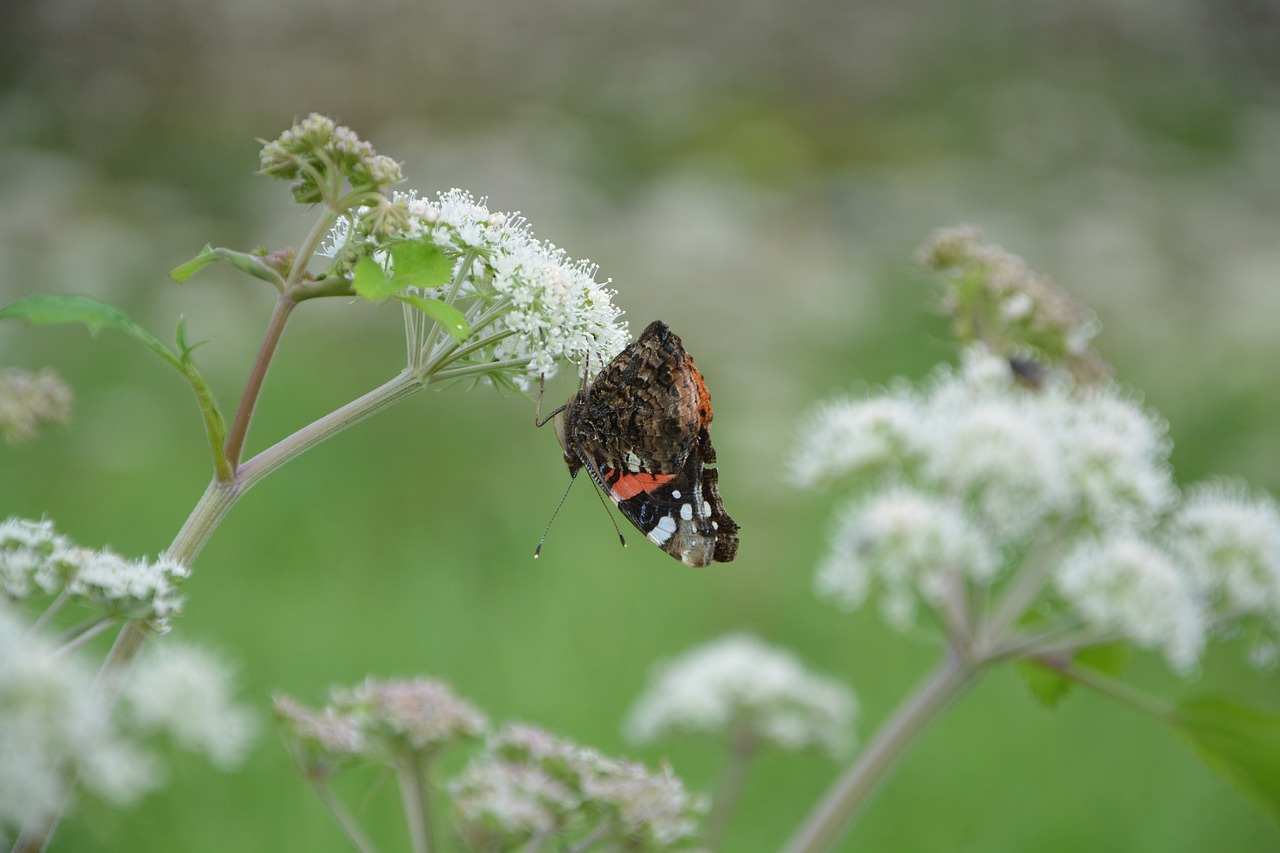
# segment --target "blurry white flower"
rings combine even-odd
[[[900,389],[876,397],[831,401],[819,407],[801,427],[799,443],[791,462],[791,480],[800,487],[809,488],[830,483],[846,476],[877,472],[891,466],[905,466],[919,454],[920,430],[924,414],[918,400],[909,393]]]
[[[1185,564],[1197,585],[1221,615],[1262,614],[1272,617],[1280,616],[1280,513],[1274,500],[1268,496],[1252,497],[1241,486],[1215,484],[1194,489],[1171,519],[1169,540],[1171,548]]]
[[[579,801],[566,785],[539,767],[506,762],[481,760],[473,762],[449,787],[457,817],[457,828],[470,849],[511,849],[540,835],[552,831],[559,823],[559,815],[575,807]]]
[[[873,583],[883,588],[881,608],[888,622],[901,630],[913,624],[917,599],[935,607],[943,604],[951,583],[968,580],[990,585],[1001,565],[991,539],[953,504],[919,490],[898,486],[854,503],[841,515],[829,552],[818,570],[816,586],[819,593],[850,609],[862,605]]]
[[[60,589],[64,581],[63,570],[70,571],[79,554],[72,553],[73,544],[54,530],[52,522],[47,520],[33,521],[16,517],[11,517],[0,523],[0,587],[7,596],[13,599],[23,599],[33,594],[37,589],[46,594],[53,593]]]
[[[857,706],[853,693],[839,682],[809,672],[794,656],[745,634],[733,634],[698,647],[659,668],[629,714],[626,728],[630,738],[644,743],[677,733],[715,734],[733,736],[746,735],[758,741],[789,751],[815,746],[833,754],[846,750],[850,742],[852,722]]]
[[[1188,575],[1167,555],[1154,545],[1130,534],[1117,534],[1101,541],[1086,541],[1065,558],[1054,576],[1054,586],[1083,622],[1103,635],[1114,634],[1163,653],[1172,668],[1185,673],[1197,664],[1204,645],[1206,627],[1203,609]]]
[[[602,812],[615,823],[618,836],[641,850],[655,844],[657,849],[666,849],[691,840],[699,829],[695,816],[703,809],[700,799],[692,798],[681,781],[666,764],[656,773],[638,763],[608,758],[589,750],[584,756],[587,767],[581,778],[584,808],[590,812]]]
[[[1078,398],[1060,394],[1045,397],[1050,416],[1056,420],[1059,447],[1072,495],[1076,514],[1099,530],[1148,529],[1176,502],[1177,494],[1168,460],[1170,448],[1166,423],[1112,386],[1091,391]]]
[[[126,805],[160,784],[162,777],[153,758],[121,738],[94,697],[92,673],[80,666],[74,656],[58,653],[16,619],[6,606],[0,605],[0,828],[47,819],[61,806],[61,783],[52,770],[58,761],[69,761],[86,790],[116,805]]]
[[[476,707],[456,695],[450,686],[440,681],[425,678],[382,680],[369,678],[353,688],[334,688],[330,707],[356,718],[368,744],[380,747],[394,755],[437,750],[455,742],[479,736],[487,726],[487,718]]]
[[[566,848],[570,838],[586,833],[600,841],[614,840],[629,850],[663,850],[685,845],[695,834],[702,801],[690,796],[682,783],[666,766],[656,773],[639,764],[612,758],[529,725],[511,724],[491,736],[485,750],[451,786],[461,834],[471,850],[509,850],[531,839],[558,833]]]
[[[923,474],[928,481],[942,484],[946,494],[959,498],[969,505],[980,524],[1000,544],[1018,543],[1066,506],[1069,496],[1068,484],[1052,424],[1046,421],[1040,395],[1004,393],[985,394],[957,405],[956,395],[939,394],[930,410],[931,441]],[[1005,386],[1010,386],[1007,366],[1003,366]]]
[[[65,422],[70,416],[72,401],[71,390],[54,371],[47,369],[35,373],[19,370],[0,370],[0,438],[11,444],[31,439],[45,424]]]
[[[167,640],[146,650],[135,665],[125,688],[124,699],[133,719],[145,729],[166,730],[178,745],[191,751],[203,753],[217,766],[226,769],[239,764],[245,756],[257,728],[254,718],[247,709],[234,704],[233,671],[223,660],[207,650]]]

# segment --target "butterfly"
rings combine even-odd
[[[738,550],[738,526],[726,512],[719,491],[716,458],[708,431],[713,415],[710,397],[704,381],[679,338],[664,322],[655,321],[563,406],[555,425],[572,478],[584,469],[631,523],[664,551],[689,566],[699,567],[733,560]]]

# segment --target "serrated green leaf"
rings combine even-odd
[[[1175,712],[1174,727],[1209,767],[1229,781],[1273,821],[1280,823],[1280,715],[1241,703],[1228,697],[1214,696],[1195,699],[1179,705]]]
[[[440,300],[404,294],[395,294],[394,298],[418,309],[433,319],[460,343],[466,340],[471,334],[471,330],[463,314],[457,309]]]
[[[1016,668],[1023,682],[1033,697],[1042,705],[1051,709],[1058,707],[1075,685],[1072,681],[1045,665],[1029,660],[1019,660]]]
[[[197,256],[170,271],[169,276],[178,283],[184,283],[197,272],[210,264],[217,262],[224,262],[241,271],[279,287],[283,287],[283,281],[278,273],[264,264],[259,256],[223,248],[215,248],[207,243]]]
[[[426,289],[438,287],[449,281],[452,276],[454,262],[436,246],[420,242],[404,242],[392,246],[390,252],[393,262],[394,280],[400,283],[401,288],[411,286]]]
[[[113,306],[90,297],[75,295],[41,294],[20,299],[0,310],[0,319],[20,319],[33,326],[68,324],[85,325],[92,335],[105,328],[115,328],[135,338],[177,369],[182,370],[179,358],[151,334]]]
[[[367,256],[359,259],[354,266],[353,274],[352,287],[359,296],[369,301],[378,301],[394,294],[404,286],[387,277],[378,262]]]

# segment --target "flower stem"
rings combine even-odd
[[[431,853],[433,848],[431,820],[424,769],[425,759],[415,756],[410,756],[399,763],[397,770],[399,783],[405,812],[415,853]]]
[[[711,810],[707,817],[701,839],[701,847],[712,853],[720,849],[731,818],[741,794],[751,764],[758,753],[758,742],[744,726],[733,734],[728,757],[715,791]]]
[[[373,853],[376,849],[355,820],[326,784],[321,781],[313,781],[312,788],[359,853]]]
[[[1125,683],[1108,677],[1100,672],[1087,667],[1076,666],[1068,659],[1050,655],[1035,657],[1036,662],[1080,684],[1117,701],[1141,713],[1165,723],[1173,723],[1174,711],[1170,706],[1156,698]]]
[[[225,454],[233,473],[238,467],[252,416],[259,398],[269,365],[279,345],[285,324],[297,303],[288,288],[279,295],[258,353],[253,365],[227,438]]]
[[[297,456],[334,435],[422,390],[429,380],[421,380],[407,369],[384,384],[312,423],[258,454],[240,466],[238,475],[239,491],[244,492],[263,478]]]
[[[816,853],[829,850],[844,833],[855,815],[867,801],[897,762],[920,735],[947,707],[973,684],[980,672],[979,667],[967,662],[955,651],[949,649],[947,658],[896,711],[854,762],[832,786],[785,848],[788,853]]]

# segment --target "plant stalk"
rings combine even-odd
[[[279,295],[258,353],[254,362],[227,438],[225,454],[233,474],[238,468],[252,417],[271,361],[279,345],[286,322],[297,304],[290,290],[286,290]]]
[[[965,661],[955,650],[949,650],[947,658],[894,713],[855,761],[831,787],[784,849],[788,853],[817,853],[830,850],[846,831],[853,818],[908,749],[935,719],[974,683],[980,671],[979,667]]]

